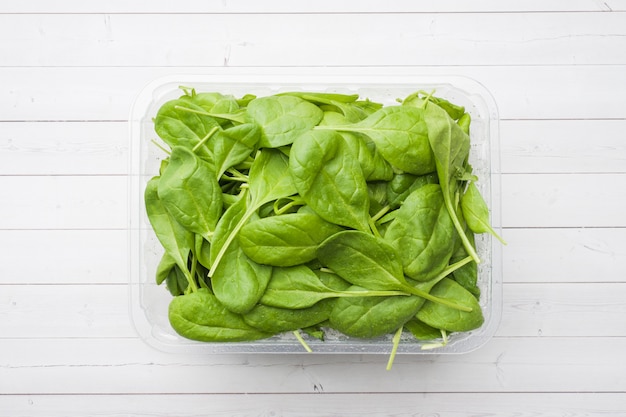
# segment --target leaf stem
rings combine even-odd
[[[419,289],[407,284],[404,288],[412,294],[420,297],[430,301],[436,303],[461,311],[468,312],[472,312],[473,308],[457,304],[446,299],[435,296],[429,293]]]
[[[386,205],[378,211],[375,215],[371,217],[374,222],[376,222],[381,219],[384,215],[388,213],[390,209],[390,205]]]
[[[393,345],[392,349],[386,368],[387,371],[391,370],[399,345],[401,337],[403,330],[403,326],[401,326],[395,333],[392,340]]]
[[[188,277],[187,278],[189,281],[190,286],[192,286],[192,290],[195,292],[198,288],[196,284],[195,278],[197,265],[197,260],[196,256],[192,256],[192,261],[191,270]]]
[[[249,219],[256,211],[262,204],[259,204],[248,209],[232,230],[228,236],[226,240],[220,249],[207,275],[211,278],[214,274],[216,269],[231,243],[235,238],[241,229]],[[245,194],[242,198],[246,198]]]
[[[233,168],[229,168],[226,172],[227,172],[233,176],[222,176],[222,179],[225,179],[243,182],[247,183],[249,181],[249,177],[243,174],[237,170]]]
[[[159,143],[156,140],[152,139],[151,142],[160,149],[168,155],[171,155],[171,152]]]
[[[308,353],[312,353],[313,351],[303,338],[299,330],[294,330],[293,333],[299,342],[304,348]]]
[[[287,199],[290,201],[282,206],[279,206],[279,204],[282,199],[277,199],[274,203],[274,212],[276,215],[280,215],[285,213],[293,207],[296,206],[300,206],[306,203],[304,201],[302,198],[291,197]]]
[[[473,258],[470,256],[468,256],[447,267],[438,275],[433,279],[431,280],[435,283],[439,282],[441,280],[449,275],[456,270],[469,263],[473,261]]]
[[[382,238],[382,237],[379,231],[373,218],[371,217],[369,217],[368,222],[369,227],[373,235],[377,237],[378,238]]]
[[[409,296],[413,295],[406,291],[384,290],[368,290],[364,291],[333,291],[337,297],[371,297],[394,296]]]
[[[214,128],[209,131],[205,137],[201,139],[201,141],[192,148],[192,152],[196,152],[198,148],[204,144],[219,128],[220,127],[215,126]]]
[[[221,114],[223,113],[218,114],[210,113],[205,111],[193,109],[187,107],[181,106],[174,106],[175,109],[197,114],[221,119],[228,120],[240,123],[245,123],[245,115],[243,112],[238,114],[237,113],[229,114]]]

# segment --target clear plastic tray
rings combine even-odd
[[[129,180],[130,300],[130,317],[139,335],[148,344],[162,351],[178,353],[304,353],[303,347],[293,334],[289,333],[261,341],[229,343],[207,343],[188,340],[176,334],[169,324],[167,314],[168,305],[172,297],[164,286],[156,286],[155,271],[163,250],[153,232],[144,210],[143,194],[147,181],[157,173],[163,153],[150,141],[157,138],[152,119],[162,104],[183,94],[179,86],[192,87],[199,92],[218,92],[240,96],[250,93],[260,96],[286,91],[309,91],[353,93],[387,105],[397,104],[396,99],[403,98],[417,90],[436,91],[436,95],[465,107],[472,117],[470,161],[479,180],[477,184],[491,211],[491,223],[497,232],[500,228],[500,190],[498,114],[492,95],[478,82],[462,76],[412,75],[405,68],[403,73],[348,68],[336,69],[294,69],[248,68],[235,70],[229,69],[216,70],[207,74],[169,76],[152,81],[138,95],[130,112],[130,171]],[[477,236],[477,250],[482,261],[479,267],[480,302],[485,320],[481,328],[468,332],[451,334],[447,345],[433,350],[422,350],[423,343],[409,337],[401,341],[397,352],[417,355],[463,353],[474,350],[488,341],[495,333],[501,317],[502,290],[501,243],[487,234]],[[328,332],[325,342],[304,337],[314,353],[389,353],[392,348],[391,336],[370,340],[356,339]]]

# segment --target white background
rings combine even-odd
[[[118,0],[106,2],[25,0],[0,2],[0,416],[8,416],[470,416],[626,416],[626,43],[626,2],[622,0],[526,1],[340,1]],[[397,357],[392,371],[385,371],[386,355],[239,355],[194,356],[156,352],[136,336],[128,315],[127,166],[129,143],[127,120],[131,103],[143,85],[157,77],[174,73],[209,72],[213,67],[306,66],[412,67],[434,74],[457,74],[475,78],[490,90],[499,106],[502,160],[504,259],[503,317],[495,338],[477,351],[459,356]]]

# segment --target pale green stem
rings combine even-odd
[[[392,350],[388,361],[386,369],[387,371],[391,370],[399,345],[401,337],[403,330],[403,326],[401,326],[396,332],[394,335],[392,340],[393,344]]]
[[[385,214],[387,214],[390,209],[390,205],[386,205],[375,214],[372,218],[373,221],[376,222],[382,218]]]
[[[206,136],[196,145],[192,148],[192,152],[194,152],[195,153],[197,149],[205,143],[205,142],[220,128],[216,126],[208,132]]]
[[[215,114],[182,106],[174,106],[175,109],[197,114],[211,117],[216,118],[228,120],[240,123],[245,123],[245,117],[243,113],[239,114]]]
[[[293,333],[297,339],[307,352],[311,353],[313,352],[312,350],[303,338],[299,331],[300,330],[294,330]]]
[[[155,140],[154,139],[150,141],[152,142],[152,143],[168,155],[171,155],[171,152]]]

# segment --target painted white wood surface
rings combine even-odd
[[[102,1],[32,1],[0,3],[0,416],[314,416],[626,416],[626,219],[626,4],[623,0],[434,2],[266,1]],[[503,251],[504,295],[502,321],[495,337],[476,351],[460,356],[398,357],[391,371],[385,371],[385,355],[229,355],[201,356],[159,353],[136,336],[129,318],[126,173],[128,156],[127,120],[131,103],[142,86],[158,76],[244,70],[252,65],[286,73],[307,66],[349,74],[348,66],[391,73],[458,74],[475,78],[492,91],[500,111],[503,233],[509,244]]]

